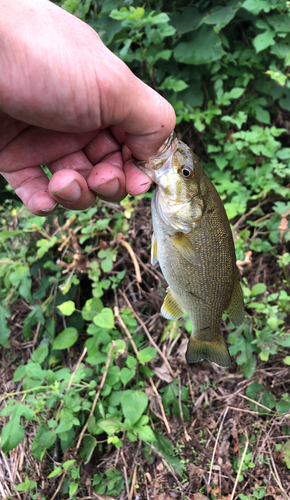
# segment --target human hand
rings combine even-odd
[[[170,104],[152,89],[136,78],[126,65],[106,48],[98,36],[89,26],[47,0],[24,0],[11,4],[10,0],[3,0],[1,4],[0,35],[0,171],[32,213],[42,215],[53,211],[57,202],[70,209],[85,209],[93,203],[96,195],[104,200],[119,201],[128,193],[135,195],[145,192],[150,185],[150,179],[133,164],[131,153],[142,160],[154,155],[175,126],[175,114]],[[53,175],[49,182],[40,164],[47,164]]]

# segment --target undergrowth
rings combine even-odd
[[[211,2],[144,2],[115,0],[93,1],[66,0],[60,5],[87,22],[98,32],[110,49],[125,61],[138,76],[165,96],[176,109],[177,133],[194,149],[221,196],[232,225],[247,314],[244,324],[237,329],[225,322],[223,327],[236,363],[228,374],[203,362],[202,369],[212,374],[200,384],[196,369],[184,366],[185,333],[192,332],[189,318],[167,322],[158,315],[165,287],[156,269],[146,270],[150,251],[150,226],[140,225],[136,238],[138,203],[148,207],[151,194],[135,199],[128,197],[119,205],[99,202],[83,213],[60,210],[49,218],[32,216],[13,196],[10,190],[2,189],[0,248],[0,343],[3,349],[2,374],[10,364],[15,366],[12,386],[0,397],[2,421],[1,450],[8,457],[22,445],[33,428],[29,446],[36,463],[45,463],[46,492],[41,490],[40,481],[26,469],[14,489],[25,498],[81,498],[85,487],[81,480],[84,467],[110,453],[115,455],[110,466],[90,475],[90,484],[96,493],[116,497],[124,492],[131,498],[141,484],[143,499],[153,483],[149,472],[135,460],[142,455],[152,474],[151,463],[166,477],[170,477],[170,489],[187,498],[198,491],[207,493],[213,498],[276,498],[275,487],[285,493],[285,484],[277,472],[277,467],[287,472],[290,467],[289,415],[290,411],[289,364],[290,259],[288,219],[290,212],[289,176],[290,172],[290,152],[288,122],[290,107],[289,59],[290,21],[287,2],[262,0]],[[226,392],[226,409],[216,397],[220,379],[229,385],[233,377],[239,381],[248,426],[230,429],[231,441],[219,472],[228,480],[220,484],[213,469],[217,454],[205,429],[220,440],[226,420],[210,421],[209,409],[214,415],[222,411],[225,419],[235,409],[231,399],[237,386]],[[30,351],[28,358],[15,349],[15,334]],[[126,469],[125,447],[135,453],[132,470]],[[211,469],[205,481],[198,477],[199,467]],[[266,453],[263,433],[274,437]],[[205,424],[196,427],[201,410]],[[176,441],[169,434],[176,422]],[[238,489],[239,484],[247,488],[247,496]],[[142,248],[135,243],[141,237],[145,243]],[[58,484],[52,496],[49,484]],[[10,485],[3,492],[12,498]],[[268,470],[272,471],[274,483],[269,480]],[[275,372],[284,378],[275,381]],[[253,481],[254,470],[261,471]]]

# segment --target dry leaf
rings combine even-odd
[[[200,489],[203,477],[203,470],[191,463],[189,464],[188,465],[188,472],[190,483],[191,489],[199,490]]]
[[[163,472],[165,469],[164,465],[161,459],[160,461],[156,467],[156,468],[159,472]]]
[[[207,497],[200,493],[195,493],[191,498],[191,500],[209,500],[208,497]]]
[[[157,367],[154,369],[154,373],[162,380],[168,383],[171,383],[173,379],[169,372],[168,368],[164,362],[161,367]]]
[[[182,340],[178,349],[176,352],[177,356],[185,360],[185,356],[187,349],[188,343],[188,339],[182,339]]]
[[[160,407],[158,403],[158,398],[155,394],[152,387],[150,386],[149,386],[145,388],[145,392],[148,398],[150,406],[150,408],[155,414],[159,412],[160,411]]]

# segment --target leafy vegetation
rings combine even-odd
[[[15,480],[18,497],[51,498],[59,486],[59,498],[81,498],[89,483],[97,494],[117,497],[124,489],[131,499],[137,486],[142,499],[175,489],[178,496],[188,498],[198,491],[214,498],[275,498],[286,488],[290,462],[289,439],[289,414],[290,410],[289,363],[290,259],[288,218],[290,214],[290,153],[289,136],[290,86],[288,72],[290,64],[290,20],[288,3],[277,0],[159,2],[66,0],[60,5],[95,28],[107,46],[126,62],[137,75],[167,98],[176,109],[178,133],[200,157],[204,168],[218,189],[232,224],[247,313],[246,322],[236,330],[231,323],[223,327],[236,363],[227,374],[205,363],[200,367],[186,367],[183,358],[186,332],[191,333],[190,319],[166,322],[158,315],[165,287],[157,271],[149,266],[150,228],[141,213],[149,209],[150,193],[135,200],[129,197],[118,206],[100,202],[82,213],[60,210],[50,218],[32,216],[4,186],[1,193],[0,272],[0,341],[2,352],[3,395],[0,400],[3,423],[0,448],[10,461],[22,446],[32,454],[35,463],[42,463],[43,477],[32,474],[27,464]],[[210,472],[205,484],[198,470]],[[9,483],[0,494],[12,495]],[[163,480],[153,479],[153,470],[158,470]],[[136,280],[136,267],[142,270],[141,281]],[[128,244],[134,250],[134,263],[128,251]],[[215,449],[215,438],[219,443],[219,456]],[[225,478],[219,482],[217,471]]]

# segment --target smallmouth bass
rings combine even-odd
[[[230,355],[220,329],[223,311],[225,311],[236,327],[244,322],[244,302],[237,269],[234,243],[228,219],[224,207],[216,189],[202,168],[197,158],[188,146],[178,139],[173,132],[161,151],[147,162],[134,159],[137,166],[157,184],[152,200],[153,233],[151,251],[151,264],[156,265],[158,261],[168,285],[161,312],[165,318],[174,320],[179,319],[188,311],[193,327],[186,354],[186,360],[190,363],[207,359],[221,366],[229,367],[231,363]]]

